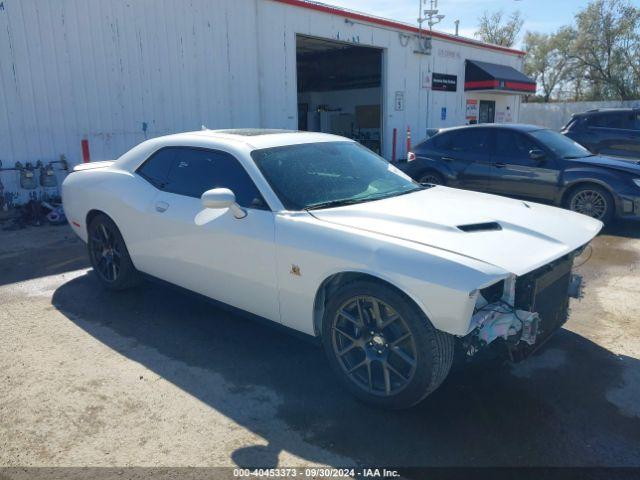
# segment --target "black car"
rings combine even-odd
[[[556,132],[536,126],[484,124],[442,130],[416,146],[408,156],[409,161],[397,165],[417,181],[517,197],[562,206],[607,222],[615,217],[640,219],[640,163],[595,155],[572,140]]]
[[[574,114],[571,119],[560,132],[584,146],[593,153],[640,159],[640,109],[621,108],[619,109],[605,109],[591,110],[584,113]]]

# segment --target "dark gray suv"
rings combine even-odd
[[[640,108],[622,108],[618,109],[599,109],[573,115],[570,121],[562,128],[561,133],[581,144],[595,154],[611,155],[636,159],[640,159]]]

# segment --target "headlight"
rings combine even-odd
[[[631,180],[634,182],[639,188],[640,186],[640,178],[635,178]]]

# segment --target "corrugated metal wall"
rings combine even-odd
[[[19,161],[53,160],[63,153],[73,165],[81,160],[81,139],[88,139],[93,160],[115,158],[146,138],[181,131],[199,129],[203,124],[210,128],[246,127],[297,128],[297,111],[295,34],[299,33],[384,48],[384,126],[383,143],[386,156],[390,156],[392,130],[397,127],[400,139],[409,124],[414,132],[423,132],[438,114],[427,107],[428,102],[451,104],[452,112],[464,119],[464,58],[472,58],[520,67],[521,60],[518,56],[434,39],[432,57],[414,54],[416,46],[393,29],[350,22],[342,17],[264,0],[0,0],[0,160],[8,167]],[[422,86],[423,73],[435,70],[441,73],[458,73],[458,94],[431,92]],[[13,171],[2,176],[7,192],[19,191]],[[394,92],[405,91],[405,110],[394,110]],[[462,52],[458,58],[437,57],[439,47]]]

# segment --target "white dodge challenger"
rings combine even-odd
[[[387,408],[402,408],[416,404],[441,384],[450,370],[455,350],[469,358],[488,344],[500,345],[513,357],[525,357],[566,321],[569,298],[577,293],[580,279],[572,273],[573,259],[602,228],[601,222],[576,213],[544,205],[438,186],[417,184],[386,161],[352,140],[326,134],[248,129],[183,133],[145,141],[114,161],[88,163],[76,167],[63,183],[63,204],[72,228],[88,245],[89,256],[97,278],[108,289],[122,289],[134,284],[142,274],[166,281],[243,311],[320,338],[332,367],[349,390],[362,400]]]

